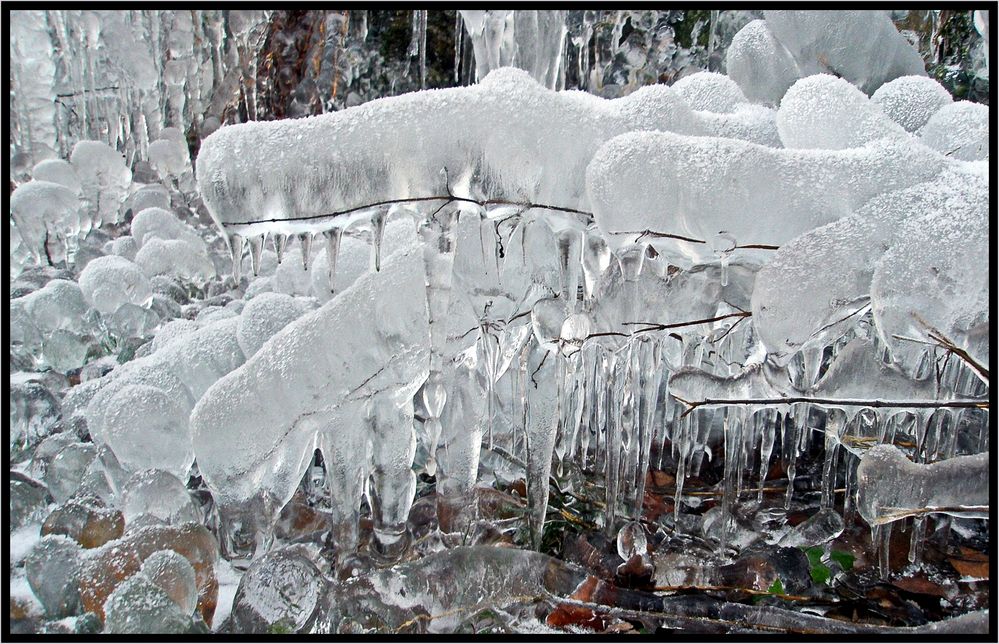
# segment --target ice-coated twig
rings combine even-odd
[[[765,406],[799,403],[810,403],[820,405],[881,408],[927,408],[931,409],[946,408],[961,408],[988,409],[989,404],[988,400],[944,400],[938,401],[916,400],[839,399],[833,398],[821,398],[802,396],[774,398],[722,399],[704,399],[696,401],[689,401],[670,394],[688,408],[680,415],[681,419],[699,407],[746,405],[754,405]]]

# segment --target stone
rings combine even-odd
[[[197,603],[197,587],[194,569],[185,557],[171,550],[161,550],[150,555],[142,564],[141,573],[158,586],[177,604],[186,615],[191,615],[195,610]]]
[[[81,499],[68,501],[54,509],[44,521],[41,530],[42,535],[56,534],[69,537],[85,548],[90,549],[99,547],[122,536],[125,524],[123,514],[116,509],[104,508]]]
[[[104,603],[118,585],[140,570],[143,562],[155,552],[166,549],[172,550],[184,556],[193,566],[198,589],[198,610],[206,623],[211,624],[218,599],[218,582],[214,567],[218,557],[218,544],[210,532],[203,526],[192,522],[181,526],[151,526],[127,533],[120,539],[107,543],[91,555],[84,564],[80,579],[80,592],[84,609],[104,617]]]
[[[50,462],[45,473],[45,482],[54,500],[59,503],[69,500],[77,491],[90,465],[97,453],[97,448],[91,443],[72,443],[62,448]]]
[[[41,517],[49,501],[49,497],[47,489],[43,484],[23,474],[12,470],[9,475],[9,496],[8,494],[10,529],[17,529]]]

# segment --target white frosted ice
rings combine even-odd
[[[204,246],[203,242],[195,229],[181,220],[172,212],[163,208],[155,206],[136,211],[131,223],[131,234],[141,248],[150,238],[157,238],[165,240],[184,240],[196,244],[200,242]]]
[[[895,27],[887,12],[874,10],[844,10],[826,11],[808,9],[795,11],[781,10],[765,10],[764,15],[768,28],[795,59],[801,77],[817,73],[832,73],[845,79],[869,95],[885,83],[898,77],[908,75],[926,75],[923,61],[919,53]]]
[[[237,339],[245,356],[249,357],[256,353],[263,344],[278,331],[302,315],[305,311],[303,304],[291,296],[283,293],[263,293],[248,302],[240,315],[237,330]]]
[[[138,265],[121,256],[111,255],[97,258],[89,262],[80,275],[79,285],[86,302],[103,314],[113,314],[121,304],[128,303],[144,306],[150,300],[152,293],[147,277]]]
[[[132,176],[122,154],[101,141],[83,140],[76,143],[70,157],[70,162],[74,168],[81,182],[84,198],[88,204],[88,209],[96,226],[101,222],[120,222],[119,210],[127,195]]]
[[[35,165],[31,172],[33,180],[43,181],[47,181],[60,184],[67,187],[76,194],[82,193],[82,186],[80,180],[71,164],[62,159],[46,159]]]
[[[135,255],[135,264],[139,266],[147,277],[153,277],[157,275],[170,275],[197,283],[203,283],[215,275],[215,269],[206,252],[204,243],[199,239],[196,244],[184,239],[165,239],[147,237],[145,242]]]
[[[749,102],[736,82],[726,75],[713,72],[699,72],[684,77],[676,82],[671,86],[688,104],[694,110],[705,111],[719,113],[732,113],[738,106]]]
[[[925,76],[902,76],[883,85],[875,91],[870,100],[879,106],[886,115],[909,132],[916,132],[941,108],[953,102],[951,95],[938,81]]]
[[[777,127],[783,144],[789,148],[815,148],[836,150],[859,147],[883,137],[905,137],[905,131],[889,118],[862,92],[845,80],[828,74],[817,74],[797,81],[785,94],[777,114]]]

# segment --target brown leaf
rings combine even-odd
[[[600,632],[607,628],[610,620],[607,616],[599,614],[588,608],[564,603],[559,605],[546,617],[546,623],[550,626],[562,628],[572,625],[582,627]],[[593,576],[588,576],[576,589],[569,598],[584,601],[592,601],[595,590],[600,583],[599,579]]]
[[[974,561],[966,559],[950,558],[949,561],[956,571],[964,577],[971,577],[977,579],[989,579],[989,563],[987,558],[983,561]]]
[[[895,579],[890,583],[895,587],[907,592],[944,598],[948,597],[951,594],[941,585],[932,581],[922,574],[916,574],[911,576]]]

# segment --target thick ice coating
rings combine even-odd
[[[872,309],[879,336],[891,350],[893,358],[909,373],[915,373],[925,346],[917,341],[937,343],[942,339],[959,347],[987,369],[989,362],[989,311],[990,231],[987,175],[978,176],[979,190],[955,190],[941,208],[910,218],[899,228],[895,244],[882,256],[875,269],[871,289]]]
[[[926,510],[966,516],[988,517],[990,482],[988,453],[957,457],[929,464],[912,463],[895,445],[879,445],[870,449],[862,459],[857,469],[858,509],[862,517],[872,526],[888,523]]]
[[[153,277],[157,275],[171,275],[202,284],[216,274],[215,268],[208,256],[203,242],[194,243],[183,239],[162,239],[149,237],[135,255],[135,262],[147,277]]]
[[[789,148],[815,148],[836,150],[859,147],[883,137],[905,137],[905,131],[885,115],[866,95],[844,79],[827,74],[818,74],[797,81],[784,96],[777,114],[777,128],[784,145]]]
[[[80,275],[79,284],[84,298],[88,304],[103,314],[112,315],[124,302],[144,306],[153,295],[147,278],[139,266],[123,257],[114,254],[96,258],[88,263]]]
[[[447,195],[449,189],[460,196],[501,198],[573,208],[585,207],[584,168],[600,144],[616,134],[636,130],[666,130],[687,133],[722,133],[768,142],[767,118],[757,110],[723,116],[693,111],[675,91],[663,85],[646,86],[621,99],[607,100],[579,91],[554,92],[544,89],[521,70],[505,68],[493,71],[479,85],[414,93],[377,100],[339,112],[297,120],[248,123],[222,128],[204,140],[198,162],[198,181],[208,209],[217,223],[243,235],[320,231],[331,226],[324,214],[387,200]],[[253,226],[237,224],[261,220],[269,222]],[[355,216],[369,219],[372,213],[358,212]],[[292,221],[306,216],[320,219]]]
[[[938,174],[945,160],[926,148],[901,139],[885,138],[861,147],[843,150],[804,150],[776,149],[739,141],[659,132],[622,134],[603,145],[587,169],[588,191],[597,225],[606,237],[618,244],[634,242],[644,230],[684,236],[706,243],[688,242],[645,235],[644,239],[671,252],[672,260],[707,261],[714,257],[711,241],[724,230],[737,244],[784,244],[800,234],[847,215],[878,194],[910,186]]]
[[[57,262],[64,257],[52,257],[53,253],[60,255],[65,253],[67,244],[74,247],[77,236],[90,230],[89,222],[82,222],[80,216],[81,205],[76,193],[65,185],[43,180],[32,180],[17,187],[10,197],[10,215],[23,242],[38,264],[48,264],[47,257]]]
[[[141,210],[137,210],[131,222],[131,234],[140,247],[152,238],[157,238],[167,240],[184,240],[195,244],[200,243],[203,247],[204,243],[194,228],[184,222],[170,211],[160,207],[150,207]]]
[[[246,357],[252,356],[271,336],[304,313],[305,307],[292,296],[281,293],[262,293],[248,302],[241,313],[237,330],[237,340]]]
[[[909,132],[916,132],[941,108],[953,102],[951,95],[938,81],[925,76],[903,76],[887,83],[878,88],[871,97],[871,101],[879,106],[886,115]]]
[[[753,323],[771,358],[783,363],[804,346],[823,347],[851,327],[870,301],[871,283],[876,265],[900,234],[903,222],[910,218],[922,216],[934,219],[946,219],[970,211],[988,212],[989,184],[985,177],[956,168],[946,170],[933,180],[875,197],[850,216],[805,233],[782,246],[758,272],[752,298]]]
[[[200,470],[221,506],[238,504],[263,491],[272,493],[283,506],[301,480],[320,432],[335,444],[354,432],[365,432],[364,424],[329,424],[339,407],[386,392],[404,399],[412,396],[428,374],[428,334],[424,277],[421,254],[412,248],[390,258],[378,273],[367,273],[334,300],[283,328],[240,368],[214,384],[191,412],[192,433]]]
[[[47,181],[64,185],[75,193],[80,194],[82,190],[82,186],[80,180],[71,164],[62,159],[47,159],[36,164],[32,170],[32,177],[34,180]]]

